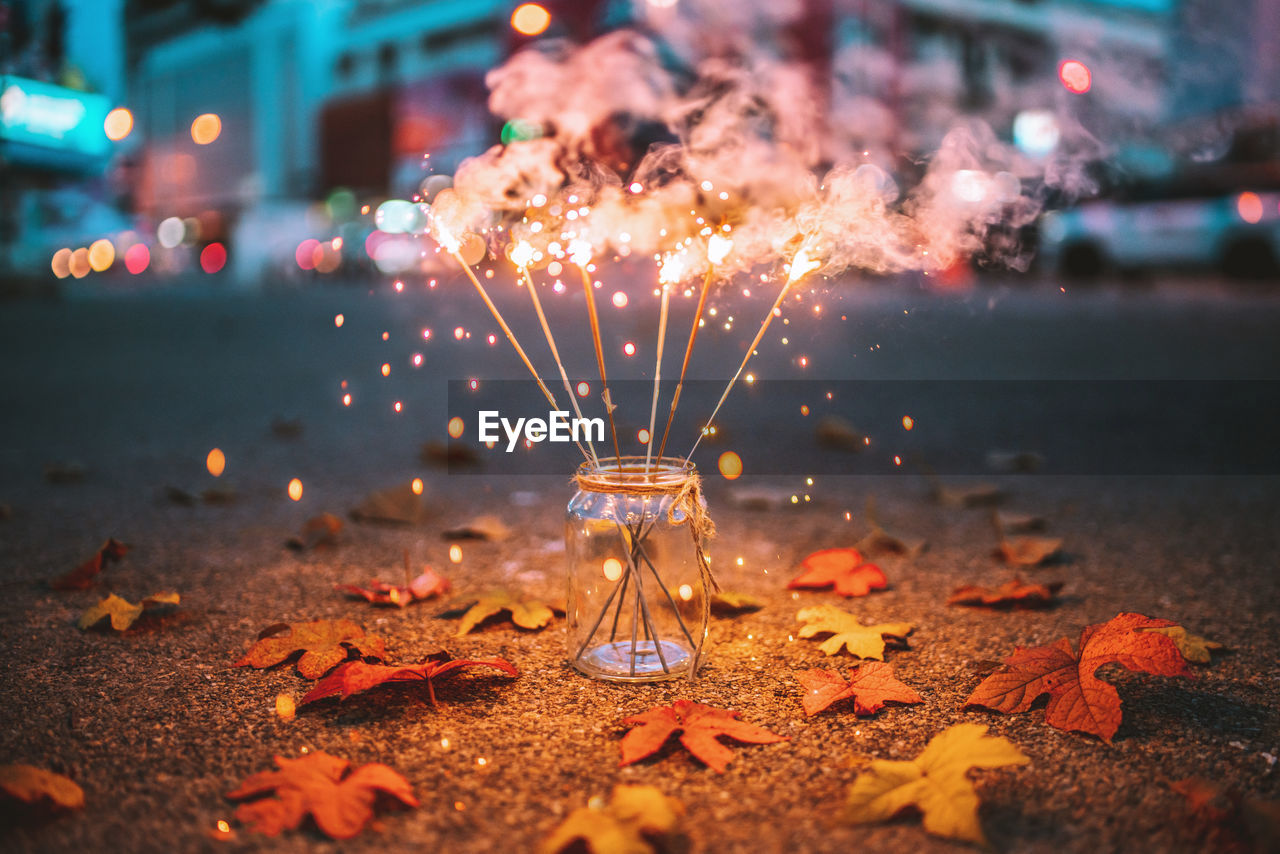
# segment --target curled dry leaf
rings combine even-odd
[[[910,623],[888,623],[863,626],[855,615],[830,605],[822,605],[803,609],[797,615],[797,620],[806,624],[797,632],[801,638],[810,638],[822,634],[832,635],[821,643],[820,648],[827,656],[837,654],[843,646],[851,654],[861,658],[883,660],[887,640],[904,647],[908,636],[914,628]]]
[[[593,854],[668,854],[690,850],[690,842],[680,827],[685,810],[680,802],[665,795],[655,787],[640,785],[617,785],[608,804],[596,797],[586,806],[573,811],[544,841],[539,848],[540,854],[562,854],[576,849],[580,845]]]
[[[508,612],[514,625],[524,629],[537,630],[546,626],[560,609],[532,598],[519,597],[504,589],[483,594],[479,598],[455,605],[441,615],[447,618],[462,618],[455,636],[464,636],[486,619]]]
[[[428,514],[424,495],[416,493],[409,482],[386,489],[373,492],[348,513],[355,521],[403,525],[416,525],[425,520]]]
[[[657,752],[674,733],[680,732],[680,743],[692,754],[715,771],[722,773],[734,756],[733,752],[718,740],[721,735],[743,743],[761,744],[773,743],[788,740],[758,726],[737,720],[739,713],[679,699],[670,706],[659,706],[623,720],[621,724],[633,727],[621,741],[622,758],[620,765],[632,764]]]
[[[335,695],[340,701],[382,685],[391,684],[425,684],[432,706],[437,705],[433,680],[446,677],[468,667],[487,667],[502,671],[513,677],[518,675],[516,668],[504,659],[470,660],[452,659],[447,652],[440,651],[417,665],[379,665],[357,660],[344,663],[317,684],[301,701],[303,705]]]
[[[1166,635],[1171,638],[1184,658],[1188,661],[1199,664],[1210,664],[1212,660],[1211,651],[1225,649],[1222,644],[1188,632],[1184,627],[1176,625],[1163,628],[1151,629],[1151,631]]]
[[[299,827],[309,813],[320,830],[333,839],[348,839],[358,834],[373,817],[378,798],[381,794],[412,808],[419,805],[407,780],[389,767],[378,763],[364,765],[352,771],[347,760],[317,750],[298,759],[275,756],[277,770],[265,771],[252,775],[225,797],[235,801],[247,801],[236,808],[235,817],[256,831],[271,836]]]
[[[870,532],[854,544],[854,548],[864,556],[889,555],[911,558],[923,552],[927,545],[926,540],[919,538],[902,538],[891,533],[882,527],[878,520],[875,500],[873,495],[867,499],[865,511],[866,520],[871,527]]]
[[[108,538],[91,557],[71,571],[55,579],[50,583],[53,589],[62,591],[87,589],[91,587],[100,573],[111,563],[120,561],[129,551],[129,546],[113,538]]]
[[[853,698],[855,715],[872,716],[889,702],[905,704],[922,703],[923,699],[915,690],[904,684],[895,677],[891,666],[882,662],[868,661],[853,668],[847,681],[837,671],[828,669],[812,669],[796,675],[803,688],[802,705],[806,715],[811,716],[842,700]]]
[[[1082,632],[1077,652],[1066,637],[1048,646],[1016,650],[1000,670],[985,679],[965,702],[965,707],[979,706],[1006,714],[1026,712],[1040,695],[1049,694],[1044,720],[1056,728],[1090,733],[1110,743],[1122,720],[1121,700],[1114,686],[1097,678],[1094,672],[1104,664],[1117,663],[1130,670],[1165,676],[1189,675],[1182,655],[1170,636],[1146,630],[1173,627],[1175,623],[1134,613],[1122,613],[1106,623],[1088,626]]]
[[[710,601],[710,610],[718,616],[730,617],[745,613],[759,611],[764,607],[764,603],[754,597],[744,594],[727,591],[720,591],[712,595]]]
[[[383,639],[367,635],[359,625],[349,620],[322,620],[289,624],[282,623],[269,626],[259,634],[259,639],[235,665],[265,668],[278,664],[301,652],[297,665],[298,672],[307,679],[318,679],[352,655],[364,658],[383,659],[386,655]]]
[[[1003,537],[995,554],[1007,563],[1019,566],[1035,566],[1059,555],[1065,542],[1060,538],[1025,535],[1018,535],[1010,537]]]
[[[1210,838],[1202,841],[1202,850],[1274,852],[1280,833],[1280,801],[1246,796],[1237,789],[1197,777],[1192,777],[1173,782],[1170,787],[1185,798],[1187,811],[1207,828]]]
[[[858,597],[867,595],[872,589],[884,589],[888,586],[886,577],[878,566],[864,561],[861,553],[856,548],[832,548],[810,554],[802,562],[803,573],[788,583],[788,589],[821,589],[834,586],[835,593],[847,597]]]
[[[110,627],[117,631],[124,631],[131,627],[147,608],[165,605],[177,605],[180,601],[180,595],[175,592],[160,592],[147,597],[136,605],[114,594],[111,594],[86,610],[80,618],[77,625],[82,630],[87,630],[105,619],[110,618]]]
[[[85,800],[84,793],[80,786],[66,776],[25,764],[0,765],[0,792],[5,800],[55,810],[69,810],[83,807]]]
[[[416,601],[420,601],[441,595],[451,590],[451,584],[448,579],[435,573],[429,566],[415,578],[410,578],[410,562],[407,549],[404,556],[404,573],[406,580],[405,585],[396,585],[374,579],[368,587],[346,584],[335,585],[335,590],[356,597],[362,598],[375,605],[391,605],[403,607]]]
[[[1006,738],[986,735],[987,726],[963,722],[952,726],[932,738],[919,757],[904,761],[874,760],[849,788],[843,816],[850,823],[863,824],[887,821],[905,809],[913,806],[922,812],[924,830],[937,836],[986,844],[977,813],[980,798],[966,772],[973,768],[984,769],[1027,764],[1031,761]]]
[[[463,525],[449,529],[443,532],[443,539],[448,540],[476,540],[503,541],[510,537],[511,531],[498,517],[490,515],[481,515]]]
[[[307,520],[299,536],[289,539],[286,543],[287,547],[297,551],[306,551],[317,548],[326,548],[338,545],[343,523],[341,519],[330,513],[322,513]]]
[[[973,585],[968,585],[957,588],[952,592],[947,601],[948,606],[956,604],[1000,608],[1046,608],[1056,603],[1056,596],[1063,586],[1063,582],[1054,582],[1047,584],[1028,584],[1018,576],[995,588]]]

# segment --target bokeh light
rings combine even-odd
[[[303,485],[300,479],[294,478],[290,480],[287,488],[288,496],[294,501],[299,501],[303,493]]]
[[[110,240],[104,238],[93,242],[88,249],[88,258],[91,269],[96,272],[103,272],[110,268],[115,259],[115,249]]]
[[[91,266],[89,260],[87,248],[82,247],[76,249],[72,254],[69,264],[69,270],[72,276],[78,279],[85,277],[91,272]]]
[[[212,112],[197,116],[193,121],[190,130],[193,141],[199,145],[207,145],[213,142],[220,136],[222,125],[220,117]]]
[[[225,469],[225,456],[223,451],[215,447],[208,452],[206,460],[206,466],[209,473],[215,477],[220,477]]]
[[[168,217],[160,222],[157,228],[157,238],[162,247],[169,249],[175,248],[183,241],[186,230],[183,221],[177,217]]]
[[[206,274],[213,274],[222,270],[226,263],[227,253],[223,244],[216,242],[208,244],[200,253],[200,266]]]
[[[718,462],[719,473],[728,480],[733,480],[740,476],[743,471],[743,464],[739,455],[732,451],[726,451],[720,455]]]
[[[64,247],[57,250],[53,255],[51,261],[51,266],[53,274],[59,279],[63,279],[71,275],[70,270],[70,265],[72,257],[72,251],[68,248]]]
[[[119,141],[125,139],[132,131],[134,124],[133,114],[127,108],[117,107],[109,112],[104,121],[104,130],[108,138],[113,141]]]
[[[319,240],[309,238],[300,242],[295,252],[295,259],[300,269],[309,271],[315,269],[315,255],[320,246]]]
[[[1247,191],[1240,194],[1237,199],[1237,212],[1242,220],[1250,224],[1256,224],[1262,219],[1264,212],[1264,206],[1262,200],[1256,193]]]
[[[523,3],[512,12],[511,25],[517,32],[527,36],[536,36],[544,32],[550,24],[551,20],[550,13],[543,7],[535,3]]]
[[[127,249],[124,255],[124,263],[129,273],[136,275],[145,271],[150,263],[150,250],[144,243],[137,243]]]
[[[448,432],[449,436],[455,439],[461,437],[465,428],[463,419],[455,416],[448,421]]]
[[[610,581],[616,581],[621,577],[623,570],[622,563],[617,558],[609,557],[604,560],[602,564],[602,571],[605,578]]]
[[[1059,79],[1067,90],[1075,94],[1085,94],[1091,89],[1092,81],[1092,75],[1089,67],[1079,60],[1069,59],[1059,64]]]

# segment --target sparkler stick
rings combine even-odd
[[[603,396],[619,468],[621,470],[621,455],[613,413],[615,407],[612,401],[608,386],[598,317],[591,280],[584,263],[577,265],[580,272],[585,292],[595,351],[603,389]]]
[[[678,403],[680,399],[683,384],[694,346],[700,327],[700,321],[714,273],[714,267],[709,265],[702,286],[684,356],[682,366],[658,453],[659,458],[663,456]]]
[[[787,282],[783,286],[777,298],[766,315],[759,330],[748,347],[740,365],[724,391],[686,458],[686,462],[690,459],[709,429],[720,409],[729,395],[770,325],[772,320],[792,286],[805,275],[820,266],[821,262],[809,257],[807,245],[802,245],[801,249],[794,256]]]
[[[664,282],[662,286],[656,360],[654,378],[650,420],[646,448],[645,472],[649,471],[655,428],[657,406],[659,396],[661,367],[668,316],[669,302],[669,285]]]
[[[566,392],[576,417],[582,422],[583,417],[578,403],[565,369],[534,284],[529,274],[527,266],[521,264],[519,268],[531,297],[535,311],[560,374]],[[599,467],[599,461],[590,436],[590,431],[586,431],[586,439],[590,458],[594,466]]]

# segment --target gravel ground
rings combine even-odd
[[[403,550],[451,576],[462,595],[503,584],[554,597],[562,594],[562,513],[570,492],[563,477],[449,476],[417,462],[423,422],[384,415],[386,391],[366,382],[369,407],[347,418],[334,399],[341,376],[372,373],[383,344],[329,339],[334,311],[346,310],[352,327],[411,333],[424,315],[451,330],[452,307],[397,304],[349,291],[298,298],[157,297],[7,306],[0,315],[0,394],[6,399],[0,500],[13,510],[0,524],[0,633],[8,650],[0,665],[0,757],[67,773],[86,789],[85,810],[7,835],[9,850],[532,850],[564,815],[620,782],[651,783],[686,804],[690,832],[706,851],[952,850],[960,846],[925,835],[915,817],[858,829],[834,821],[858,757],[909,758],[951,723],[979,721],[1019,745],[1032,765],[976,774],[984,828],[995,848],[1014,851],[1200,851],[1228,840],[1190,817],[1170,782],[1195,775],[1275,799],[1280,745],[1276,549],[1280,478],[1006,477],[1006,510],[1040,513],[1066,542],[1066,560],[1025,574],[1065,582],[1062,605],[1049,611],[998,613],[945,606],[946,593],[960,583],[996,584],[1013,574],[994,560],[989,510],[941,507],[918,476],[818,478],[810,502],[764,511],[737,507],[725,481],[708,484],[719,535],[712,550],[723,586],[764,600],[763,611],[713,622],[709,663],[698,682],[620,687],[579,678],[565,662],[563,622],[536,633],[497,623],[460,639],[436,602],[385,611],[334,594],[332,584],[398,576]],[[1245,295],[1202,301],[1182,295],[1088,295],[1062,309],[1053,293],[994,300],[981,290],[967,298],[922,302],[919,326],[885,325],[897,298],[868,297],[866,329],[884,329],[884,374],[929,375],[930,342],[946,340],[947,369],[984,377],[1037,357],[1060,366],[1077,345],[1089,364],[1170,376],[1271,376],[1278,303]],[[1229,647],[1187,681],[1104,670],[1124,699],[1125,719],[1113,745],[1046,727],[1041,710],[1009,717],[959,707],[989,664],[1021,645],[1046,644],[1126,610],[1172,619]],[[913,622],[910,648],[887,654],[898,676],[921,693],[925,703],[859,719],[840,707],[806,720],[794,674],[811,667],[852,665],[794,637],[796,610],[834,596],[784,590],[798,560],[815,549],[851,543],[868,530],[862,509],[872,495],[886,529],[929,541],[923,555],[884,563],[892,588],[845,604],[865,620]],[[289,723],[273,715],[276,694],[302,695],[309,685],[289,667],[260,671],[231,667],[263,627],[280,621],[348,617],[386,638],[392,658],[409,662],[443,647],[458,657],[503,656],[520,667],[520,677],[468,675],[442,685],[438,709],[416,694],[395,691],[307,708]],[[306,748],[393,766],[413,783],[421,808],[383,813],[374,830],[337,845],[310,829],[270,840],[238,827],[233,839],[214,841],[209,832],[234,810],[222,795],[279,754],[295,757]],[[683,697],[727,708],[790,739],[782,744],[741,747],[722,776],[672,746],[637,766],[617,767],[622,717]],[[314,512],[343,513],[369,492],[417,476],[425,478],[429,519],[411,528],[348,523],[337,548],[295,554],[283,542]],[[181,607],[121,634],[77,631],[76,616],[109,590],[133,599],[166,588],[182,592]],[[108,535],[135,547],[91,592],[53,593],[46,581],[84,559]],[[204,452],[222,446],[239,500],[227,506],[180,506],[163,499],[163,487],[205,488]],[[499,514],[515,533],[504,543],[464,543],[461,565],[449,565],[443,531],[483,513]],[[82,484],[46,484],[41,466],[74,459],[89,471]],[[289,442],[266,430],[273,415],[300,416],[304,435]],[[282,485],[295,474],[307,485],[302,502],[289,502]],[[739,481],[789,491],[796,477]],[[461,376],[441,354],[439,376]]]

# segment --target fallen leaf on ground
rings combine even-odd
[[[994,515],[995,524],[998,530],[1010,533],[1021,533],[1042,530],[1047,526],[1047,520],[1041,516],[1029,514],[1005,512],[997,510]]]
[[[866,438],[851,422],[841,416],[829,415],[820,419],[815,426],[815,438],[819,447],[850,452],[861,452],[867,447]]]
[[[407,683],[425,684],[433,707],[436,703],[433,679],[446,677],[464,668],[478,666],[493,668],[514,676],[518,675],[516,668],[508,662],[499,658],[480,660],[453,659],[442,650],[416,665],[386,665],[370,664],[359,660],[346,662],[318,683],[301,701],[303,705],[335,695],[340,701],[384,684]]]
[[[1020,566],[1036,566],[1060,554],[1064,542],[1061,538],[1045,537],[1029,535],[1018,535],[1010,537],[1003,537],[995,553],[1007,563]]]
[[[404,558],[404,573],[407,580],[403,586],[372,579],[368,587],[346,584],[335,585],[335,590],[360,598],[376,605],[394,605],[403,607],[415,601],[420,601],[441,595],[451,589],[451,584],[448,579],[435,573],[430,567],[424,567],[424,571],[415,578],[410,578],[410,564],[407,549]]]
[[[0,792],[5,799],[31,806],[38,806],[54,810],[80,809],[85,803],[84,793],[80,786],[66,776],[25,764],[0,765]]]
[[[63,591],[89,589],[93,584],[97,575],[111,563],[120,561],[127,553],[130,547],[114,538],[108,538],[91,557],[71,571],[51,581],[52,589]]]
[[[950,727],[932,738],[921,755],[911,761],[874,760],[849,788],[844,810],[844,818],[855,825],[887,821],[909,806],[921,811],[925,830],[937,836],[986,844],[977,813],[980,801],[967,772],[972,768],[986,769],[1029,764],[1030,760],[1013,743],[1002,737],[986,735],[987,726],[964,722]]]
[[[297,551],[308,551],[312,549],[324,547],[332,547],[339,544],[339,536],[343,527],[343,521],[335,515],[327,512],[310,518],[305,523],[299,536],[291,538],[286,542],[286,546]]]
[[[621,743],[622,758],[620,765],[632,764],[657,752],[673,733],[680,732],[680,742],[689,752],[715,771],[722,773],[734,756],[733,751],[718,740],[721,735],[742,742],[756,744],[773,743],[788,740],[758,726],[737,720],[740,713],[679,699],[670,706],[659,706],[623,720],[621,724],[633,727],[624,737]]]
[[[847,597],[866,596],[872,589],[883,589],[887,587],[887,580],[879,566],[864,561],[861,553],[856,548],[832,548],[810,554],[800,563],[804,573],[787,583],[789,589],[805,588],[810,589],[820,589],[834,586],[835,593]]]
[[[401,525],[415,525],[426,519],[428,515],[424,496],[414,492],[412,484],[405,483],[390,488],[373,492],[348,513],[352,519],[361,522],[383,523]]]
[[[1188,812],[1203,823],[1213,835],[1209,839],[1201,840],[1202,850],[1272,852],[1276,851],[1276,840],[1280,838],[1280,801],[1246,796],[1235,787],[1228,787],[1197,777],[1192,777],[1173,782],[1170,787],[1185,798]]]
[[[1105,623],[1088,626],[1082,631],[1078,651],[1074,651],[1066,637],[1048,646],[1016,650],[1000,670],[985,679],[965,702],[965,708],[978,706],[1009,714],[1027,711],[1039,696],[1049,694],[1044,720],[1056,728],[1090,733],[1109,743],[1122,721],[1121,700],[1114,686],[1097,678],[1094,672],[1104,664],[1117,663],[1129,670],[1167,676],[1189,675],[1183,656],[1168,635],[1144,630],[1171,627],[1175,623],[1134,613],[1122,613]]]
[[[1019,577],[1015,577],[995,588],[973,585],[962,586],[955,589],[946,601],[949,606],[955,604],[1001,608],[1045,608],[1055,604],[1057,594],[1063,586],[1063,582],[1054,582],[1047,584],[1028,584]]]
[[[758,611],[764,607],[764,603],[756,598],[745,594],[728,591],[722,591],[712,594],[709,607],[714,615],[721,616],[735,616],[739,614]]]
[[[545,840],[539,848],[540,854],[559,854],[577,849],[579,842],[591,854],[669,854],[691,850],[690,841],[679,827],[685,811],[680,801],[665,795],[655,787],[642,785],[617,785],[607,805],[602,798],[593,798],[589,804],[572,812]]]
[[[455,636],[464,636],[486,619],[508,612],[513,623],[520,628],[535,630],[545,627],[560,609],[532,598],[517,596],[504,589],[483,594],[478,598],[455,605],[441,615],[447,618],[462,618]]]
[[[478,540],[499,541],[506,540],[511,534],[510,529],[497,517],[490,515],[482,515],[463,525],[452,528],[443,532],[443,539],[448,540]]]
[[[803,609],[797,615],[797,620],[807,624],[798,631],[800,638],[811,638],[820,634],[831,634],[819,647],[827,655],[837,654],[843,646],[851,654],[861,658],[883,660],[886,640],[905,646],[905,639],[915,628],[909,623],[888,623],[863,626],[855,615],[831,605],[821,605]]]
[[[1166,635],[1173,640],[1185,660],[1200,664],[1210,664],[1212,660],[1211,651],[1225,649],[1222,644],[1188,632],[1184,627],[1176,625],[1163,628],[1151,629],[1151,631]]]
[[[297,665],[298,672],[307,679],[317,679],[347,659],[353,653],[362,658],[382,659],[386,656],[383,639],[375,636],[367,636],[362,628],[351,620],[339,619],[272,625],[260,632],[258,640],[234,666],[249,666],[260,669],[274,666],[301,652]]]
[[[175,592],[160,592],[144,598],[136,605],[114,594],[111,594],[86,610],[79,619],[78,626],[81,630],[86,630],[109,617],[111,628],[117,631],[124,631],[131,627],[148,607],[179,604],[180,600],[179,594]]]
[[[884,554],[908,557],[914,557],[924,551],[927,544],[925,540],[920,538],[911,538],[905,539],[888,532],[878,521],[874,495],[867,499],[865,510],[865,517],[871,528],[870,532],[854,544],[854,548],[864,556],[884,555]]]
[[[44,477],[49,483],[63,485],[79,483],[84,481],[87,476],[87,470],[83,465],[73,462],[55,462],[44,465]]]
[[[250,776],[236,789],[225,796],[230,800],[247,801],[236,808],[235,817],[256,831],[274,837],[284,830],[297,829],[309,813],[319,829],[333,839],[348,839],[358,834],[372,818],[379,795],[385,795],[409,807],[419,806],[408,781],[388,766],[376,763],[364,765],[352,771],[347,760],[316,750],[296,760],[276,755],[274,760],[278,770],[264,771]]]
[[[847,681],[834,669],[813,669],[796,674],[803,688],[802,705],[806,715],[811,716],[842,700],[853,698],[855,715],[867,716],[874,714],[890,702],[905,704],[921,703],[924,699],[914,690],[894,677],[891,665],[869,660],[853,668]]]
[[[935,500],[945,506],[958,507],[972,507],[989,506],[1000,503],[1006,497],[1004,491],[993,483],[977,483],[959,486],[949,486],[935,481],[932,494]]]

